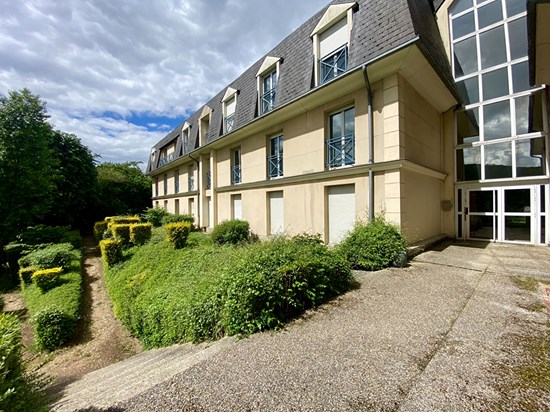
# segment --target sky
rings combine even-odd
[[[325,5],[328,0],[72,0],[0,0],[0,94],[7,95],[9,91],[26,88],[46,101],[50,121],[56,129],[75,134],[97,155],[100,162],[141,161],[144,168],[152,146]]]

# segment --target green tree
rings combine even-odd
[[[52,156],[49,144],[53,132],[46,113],[45,102],[28,90],[11,91],[8,97],[0,96],[0,251],[5,243],[13,238],[20,230],[42,218],[49,209],[52,201],[51,192],[55,184],[55,160]]]
[[[101,217],[113,215],[128,214],[138,213],[150,206],[151,200],[151,179],[143,174],[139,166],[139,162],[133,162],[117,163],[107,162],[97,166],[98,180],[98,185],[97,210],[101,213]]]
[[[52,194],[54,206],[45,217],[45,223],[55,225],[69,225],[82,228],[90,226],[93,218],[93,206],[97,192],[97,173],[94,155],[89,148],[83,145],[77,136],[59,131],[54,131],[50,140],[50,146],[52,150],[52,156],[56,159],[58,175],[54,182],[56,187]]]

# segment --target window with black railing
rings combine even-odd
[[[335,168],[343,166],[352,165],[355,163],[355,136],[354,132],[355,120],[355,112],[354,108],[350,108],[332,115],[329,120],[330,134],[326,142],[327,167],[331,168]]]
[[[320,75],[320,85],[342,74],[347,70],[348,62],[348,49],[347,44],[329,55],[320,59],[319,63]]]
[[[233,150],[232,156],[231,177],[231,183],[234,184],[238,184],[242,182],[242,178],[241,157],[241,152],[240,148],[238,148]]]
[[[268,169],[268,177],[270,178],[283,177],[283,136],[281,135],[275,137],[270,140],[270,154],[267,159]]]
[[[161,157],[159,160],[159,167],[165,166],[167,164],[175,160],[175,154],[173,151],[172,153]]]
[[[174,173],[174,180],[175,178],[174,184],[175,194],[179,193],[179,171],[177,168]]]
[[[211,171],[207,171],[206,174],[206,189],[211,189],[212,187],[212,175]]]
[[[276,94],[277,76],[277,71],[275,70],[263,78],[262,84],[263,86],[261,98],[261,114],[264,114],[270,111],[274,108]]]
[[[235,115],[233,114],[229,115],[225,118],[225,132],[228,133],[232,131],[234,126]]]

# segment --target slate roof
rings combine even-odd
[[[454,91],[454,85],[450,68],[433,14],[434,6],[432,0],[357,0],[358,6],[354,13],[348,59],[348,70],[353,69],[406,43],[418,39],[422,50],[449,88]],[[328,7],[334,4],[347,3],[351,0],[334,0],[302,25],[205,104],[213,110],[211,116],[207,142],[223,138],[222,119],[223,107],[221,101],[228,86],[238,90],[234,130],[244,126],[257,118],[257,84],[255,76],[266,56],[282,57],[276,92],[275,107],[280,107],[313,89],[314,63],[312,42],[310,35]],[[182,156],[180,134],[185,121],[190,124],[190,148],[193,150],[199,148],[198,123],[203,106],[155,145],[152,150],[160,150],[177,138],[177,157]],[[150,159],[147,168],[148,173],[154,171],[157,167],[160,156],[156,155],[154,164]]]

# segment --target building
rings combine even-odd
[[[249,220],[252,230],[262,236],[283,233],[321,233],[327,243],[337,243],[357,220],[366,220],[380,213],[400,226],[411,243],[442,234],[456,238],[548,244],[550,240],[547,213],[549,203],[547,85],[550,81],[550,31],[542,22],[550,20],[549,1],[503,0],[361,0],[354,2],[335,0],[317,13],[153,147],[146,172],[153,178],[153,202],[172,213],[192,213],[201,227],[211,228],[223,220],[234,218]]]

